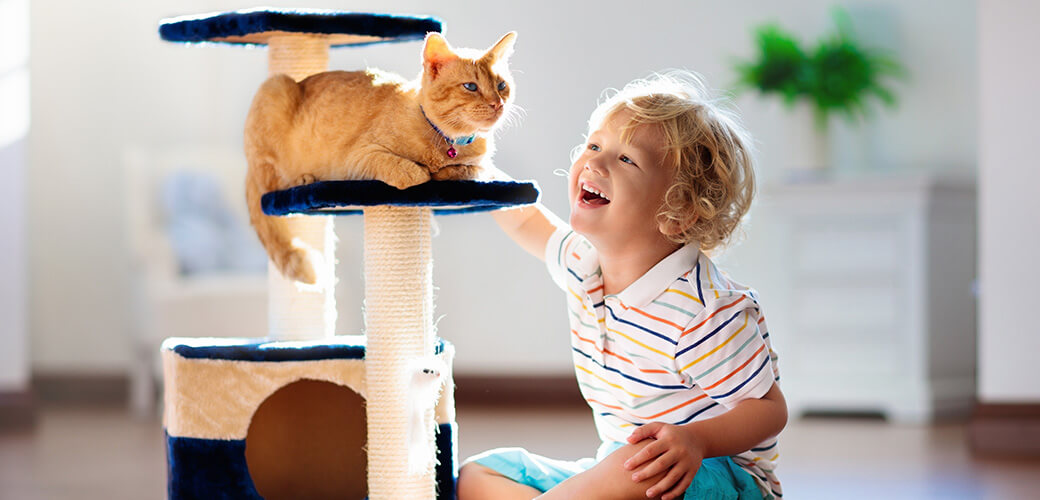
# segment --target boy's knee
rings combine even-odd
[[[460,467],[457,485],[457,493],[460,500],[464,500],[471,499],[478,500],[485,497],[485,494],[488,490],[488,483],[497,473],[490,469],[474,462],[469,462],[464,464]]]
[[[482,476],[492,472],[490,469],[473,462],[467,462],[460,467],[459,471],[458,480],[460,487],[465,482],[477,481]]]
[[[472,476],[479,474],[483,474],[491,472],[490,468],[485,467],[474,462],[467,462],[462,465],[459,470],[459,478]]]
[[[606,457],[589,471],[595,474],[596,480],[604,487],[604,491],[610,491],[610,498],[625,499],[646,499],[646,491],[664,477],[665,472],[638,482],[632,480],[632,475],[645,466],[632,470],[626,469],[624,464],[630,458],[652,442],[650,439],[636,444],[623,446]]]

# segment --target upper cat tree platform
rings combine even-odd
[[[335,47],[415,40],[420,40],[430,31],[441,32],[443,23],[437,18],[420,16],[360,13],[309,9],[285,9],[259,8],[229,12],[185,16],[163,20],[159,31],[162,39],[173,42],[196,43],[206,42],[254,45],[267,45],[273,37],[296,34],[306,34],[319,36],[327,41],[329,46]]]
[[[262,199],[263,212],[271,216],[296,214],[319,215],[346,215],[361,214],[364,207],[378,206],[417,207],[431,207],[435,215],[444,215],[488,211],[496,209],[535,203],[539,196],[539,190],[534,182],[502,181],[431,181],[401,190],[376,180],[360,180],[356,181],[323,181],[265,194]]]

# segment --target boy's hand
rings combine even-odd
[[[682,498],[700,467],[704,456],[703,444],[692,430],[685,427],[657,422],[638,427],[627,439],[631,445],[647,439],[655,440],[625,462],[624,467],[628,470],[633,470],[646,463],[650,462],[644,469],[632,475],[632,480],[637,482],[665,472],[665,476],[646,492],[647,497],[655,497],[660,495],[663,500]]]

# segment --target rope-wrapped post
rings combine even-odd
[[[335,240],[333,218],[329,216],[294,216],[287,219],[292,235],[321,253],[323,268],[317,270],[318,283],[312,286],[304,286],[283,276],[274,264],[269,261],[268,272],[268,287],[269,337],[280,340],[300,340],[335,336],[336,311],[335,294]],[[326,71],[328,67],[329,45],[327,38],[318,35],[288,34],[281,36],[272,36],[268,42],[268,66],[270,75],[283,73],[298,81],[314,74]]]
[[[431,238],[432,212],[430,208],[380,206],[364,209],[365,265],[365,298],[368,440],[368,483],[371,500],[432,500],[435,496],[435,476],[432,464],[422,473],[409,473],[408,434],[409,363],[419,357],[432,357],[434,353]],[[434,440],[433,412],[426,412],[423,425],[428,431],[427,439]]]

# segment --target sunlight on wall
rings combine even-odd
[[[29,74],[28,70],[29,50],[29,31],[28,0],[0,0],[0,47],[4,48],[0,52],[0,149],[26,136],[29,128]]]
[[[26,149],[29,120],[29,71],[28,67],[29,35],[28,0],[0,0],[0,171],[4,179],[0,186],[0,282],[0,393],[11,391],[17,393],[27,390],[29,377],[27,314],[26,201]]]

